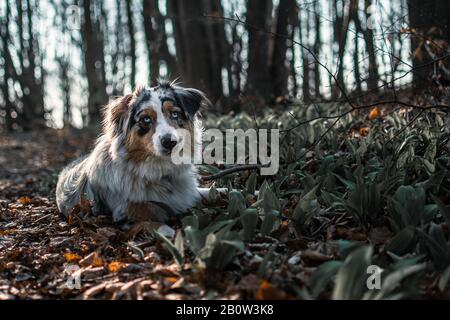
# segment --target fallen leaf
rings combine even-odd
[[[255,296],[257,300],[280,300],[286,298],[286,294],[282,291],[273,286],[269,281],[263,280],[260,284],[259,288]]]
[[[64,256],[65,257],[67,262],[73,262],[81,260],[82,258],[81,256],[75,253],[65,253]]]
[[[108,264],[108,270],[113,273],[117,272],[124,268],[127,264],[118,261],[114,261]]]
[[[359,132],[361,136],[366,136],[368,134],[369,130],[369,128],[365,127],[363,127],[359,129]]]
[[[378,107],[376,107],[372,109],[369,114],[369,119],[372,120],[376,119],[376,118],[380,117],[381,113]]]
[[[97,267],[103,266],[103,262],[104,263],[102,259],[97,252],[92,252],[92,253],[88,255],[81,260],[80,260],[79,264],[86,267],[86,266],[90,266]]]
[[[17,201],[22,204],[24,205],[29,204],[33,201],[32,200],[31,198],[27,196],[25,196],[18,198],[18,200]]]
[[[166,277],[165,280],[172,284],[173,284],[179,280],[179,278],[175,277]]]
[[[15,233],[18,230],[16,229],[9,229],[7,230],[0,230],[0,236],[4,236]]]
[[[325,255],[316,251],[310,250],[304,250],[306,251],[302,251],[301,256],[302,258],[306,258],[317,262],[323,262],[331,260],[332,258],[331,256]]]

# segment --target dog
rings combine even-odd
[[[197,171],[192,163],[175,164],[171,159],[172,150],[183,140],[178,129],[188,130],[192,139],[183,143],[193,144],[201,142],[202,128],[199,118],[199,110],[210,103],[204,93],[199,90],[191,88],[184,88],[168,81],[160,81],[155,87],[138,87],[130,94],[117,98],[104,107],[103,113],[102,132],[98,139],[92,152],[86,156],[76,160],[63,169],[57,182],[56,195],[57,208],[67,217],[85,196],[92,204],[92,213],[110,213],[114,221],[118,223],[140,220],[153,219],[152,213],[157,206],[175,214],[181,214],[197,204],[208,190],[198,188]]]

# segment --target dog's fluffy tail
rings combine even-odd
[[[60,174],[57,185],[56,190],[56,199],[58,208],[60,212],[67,216],[69,215],[75,206],[79,203],[81,199],[81,195],[85,192],[87,181],[87,176],[83,167],[83,163],[86,158],[81,158],[76,160],[67,166]]]

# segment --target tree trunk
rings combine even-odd
[[[6,0],[5,16],[2,17],[0,33],[2,46],[1,49],[1,54],[4,59],[4,70],[3,77],[1,85],[2,98],[3,100],[2,109],[4,112],[4,123],[7,131],[12,131],[14,128],[14,121],[10,114],[14,111],[14,106],[11,101],[8,82],[10,78],[11,68],[12,68],[8,50],[8,45],[10,37],[9,29],[10,17],[10,9],[9,0]]]
[[[88,104],[88,124],[95,124],[99,123],[100,117],[100,108],[108,102],[108,97],[106,91],[105,66],[103,42],[103,36],[99,21],[93,20],[91,14],[91,0],[83,0],[82,4],[84,12],[83,16],[84,18],[82,25],[81,31],[84,49],[84,58],[89,91]]]
[[[270,31],[270,26],[272,18],[272,0],[248,0],[247,3],[247,19],[246,17],[248,36],[248,64],[249,64],[247,72],[247,92],[251,95],[255,95],[267,101],[271,99],[270,92],[271,85],[268,61],[269,57],[268,38],[267,32]]]
[[[227,86],[228,92],[232,92],[231,73],[231,48],[226,38],[224,21],[219,19],[215,19],[211,18],[205,18],[205,25],[207,32],[207,39],[209,47],[209,50],[214,70],[211,72],[218,77],[215,81],[221,82],[216,84],[216,90],[223,90],[222,79],[222,70],[227,71],[227,80],[228,84]],[[224,14],[221,0],[203,0],[204,9],[206,15],[216,17],[222,17]]]
[[[212,101],[217,101],[223,94],[221,74],[222,64],[217,58],[218,52],[211,49],[217,47],[217,42],[211,42],[211,36],[208,36],[212,24],[211,19],[204,16],[206,14],[211,14],[205,9],[203,1],[193,0],[169,0],[169,12],[173,19],[175,35],[178,66],[182,72],[181,80],[186,85],[196,87],[204,91],[210,97]]]
[[[12,79],[13,83],[19,85],[22,93],[20,97],[15,98],[21,102],[21,108],[16,108],[17,116],[16,123],[24,130],[38,129],[45,127],[44,94],[44,85],[43,81],[44,77],[42,66],[42,60],[41,53],[34,34],[33,11],[38,12],[37,8],[32,8],[29,0],[25,1],[20,0],[16,2],[17,17],[16,22],[19,46],[20,50],[16,52],[19,63],[18,67],[14,66],[13,56],[9,50],[8,43],[10,39],[9,31],[5,29],[4,44],[4,51],[3,55],[7,66],[8,79]],[[9,23],[9,19],[10,5],[7,1],[6,9],[8,16],[7,22]],[[40,57],[37,61],[36,57]]]
[[[155,81],[159,76],[159,52],[161,44],[159,40],[161,33],[159,29],[163,27],[160,25],[155,23],[155,25],[158,29],[155,29],[151,19],[153,19],[160,14],[158,4],[158,0],[143,0],[143,18],[144,28],[146,40],[146,44],[148,55],[148,60],[150,71],[150,77],[151,81]]]
[[[114,30],[115,34],[114,43],[114,47],[113,51],[111,55],[112,83],[112,95],[115,96],[122,95],[124,90],[125,66],[125,60],[126,53],[124,47],[123,35],[122,14],[122,0],[116,0],[115,3],[116,7],[116,11],[117,17],[116,17]],[[122,72],[118,72],[120,67],[122,67]]]
[[[321,20],[320,5],[319,1],[314,1],[314,14],[315,36],[315,43],[314,41],[313,52],[318,59],[320,56],[320,50],[322,45],[321,32],[321,25],[320,27]],[[315,94],[316,98],[320,98],[321,96],[320,90],[321,82],[320,70],[321,66],[315,60],[314,65],[314,84]]]
[[[287,82],[289,73],[286,61],[286,54],[288,46],[288,40],[282,37],[275,37],[274,44],[271,67],[271,77],[274,97],[283,96],[288,93]],[[282,35],[288,35],[288,28],[289,24],[293,25],[293,20],[297,13],[296,0],[280,0],[277,12],[276,33]]]
[[[421,91],[430,84],[430,79],[434,72],[434,64],[431,62],[437,57],[432,57],[427,50],[426,46],[431,46],[438,51],[442,51],[436,40],[443,40],[450,43],[450,1],[446,0],[432,0],[428,1],[418,0],[407,0],[410,26],[413,30],[413,34],[411,38],[411,46],[413,58],[413,85],[416,92]]]
[[[131,87],[134,89],[136,84],[136,42],[134,37],[135,33],[133,14],[132,6],[132,2],[130,1],[126,1],[127,23],[127,28],[129,40],[129,46],[128,57],[129,55],[131,61],[130,80]]]
[[[341,93],[340,90],[346,90],[345,86],[344,77],[344,58],[348,33],[349,22],[350,18],[351,10],[351,5],[345,2],[342,2],[342,7],[338,10],[337,4],[337,0],[335,0],[334,2],[335,24],[334,22],[335,37],[335,41],[338,45],[338,67],[336,79],[339,84],[339,87],[337,84],[333,84],[333,95],[336,99]],[[339,15],[339,11],[341,11],[343,15]]]
[[[374,35],[372,29],[366,25],[366,28],[364,33],[364,38],[369,58],[369,77],[367,81],[368,89],[373,91],[377,90],[379,80],[378,69],[376,58],[374,40]],[[372,0],[365,0],[365,9],[366,21],[368,21],[369,16],[368,11],[368,7],[372,5]]]
[[[294,43],[295,39],[296,31],[299,27],[299,20],[298,13],[297,13],[293,20],[290,32],[290,41],[291,39],[290,45],[291,57],[289,62],[290,72],[290,76],[292,80],[292,94],[295,98],[297,97],[299,88],[298,89],[297,72],[297,61],[295,52],[295,48],[296,44]]]
[[[302,49],[302,97],[305,104],[311,102],[310,77],[310,61],[309,52],[303,48]],[[302,21],[299,20],[298,24],[300,41],[304,46],[308,46],[309,30],[308,24],[306,24],[307,28],[303,29],[302,26]],[[306,21],[309,21],[309,13]]]

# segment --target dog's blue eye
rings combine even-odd
[[[180,114],[178,113],[180,112],[174,111],[172,112],[171,113],[171,118],[174,119],[178,119]]]
[[[149,116],[145,116],[144,118],[143,116],[143,121],[145,124],[149,124],[153,121],[152,120]]]

